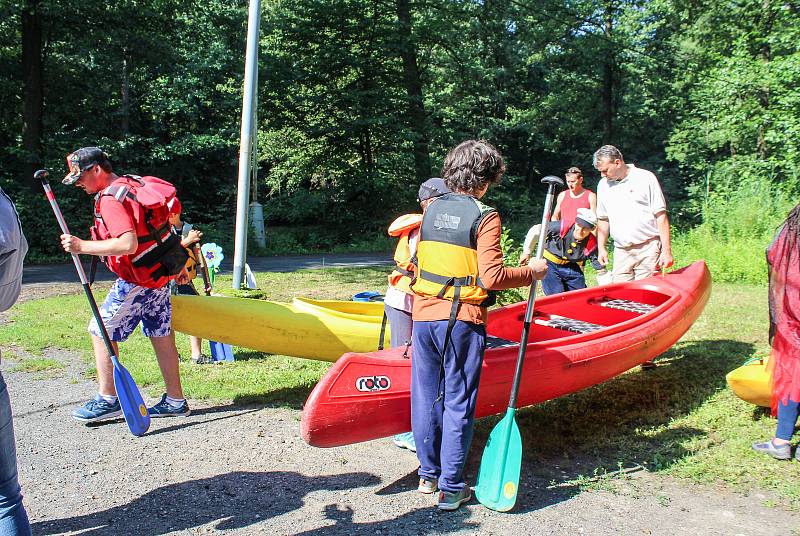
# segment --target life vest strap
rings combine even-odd
[[[414,276],[414,272],[409,270],[404,269],[399,267],[394,267],[394,271],[402,275],[411,278],[415,277]]]
[[[583,267],[584,261],[570,261],[570,260],[558,257],[546,250],[543,251],[543,256],[545,259],[558,265],[564,265],[572,263],[576,264],[581,267]]]
[[[451,287],[477,286],[485,289],[478,275],[470,275],[463,277],[449,277],[436,274],[424,270],[420,270],[419,278],[439,284],[443,285],[445,288],[453,286]]]

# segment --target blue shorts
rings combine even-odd
[[[122,279],[117,279],[100,308],[101,317],[111,340],[117,342],[124,342],[141,322],[143,334],[147,337],[163,337],[171,334],[171,306],[169,285],[158,289],[147,288],[126,281]],[[94,318],[89,322],[88,331],[97,338],[102,336]]]

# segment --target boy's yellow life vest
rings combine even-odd
[[[422,214],[409,214],[398,217],[390,226],[387,233],[391,236],[400,236],[394,255],[395,268],[388,277],[389,285],[405,293],[410,294],[414,293],[410,288],[410,284],[414,275],[414,271],[413,256],[410,250],[409,241],[409,237],[412,232],[420,227],[423,218]]]
[[[422,222],[416,256],[416,277],[411,284],[412,291],[419,296],[432,297],[484,306],[489,304],[490,295],[479,279],[477,247],[477,229],[483,219],[494,210],[468,195],[452,193],[439,197],[428,206]]]

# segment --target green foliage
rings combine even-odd
[[[798,12],[793,3],[666,0],[609,2],[548,0],[540,2],[410,2],[410,25],[400,24],[399,4],[351,0],[285,0],[266,4],[261,22],[257,191],[269,227],[312,230],[276,238],[268,251],[304,251],[359,247],[374,248],[388,220],[414,208],[420,170],[416,155],[422,140],[435,176],[449,148],[467,138],[486,138],[506,157],[507,175],[486,197],[512,228],[530,226],[544,192],[538,178],[577,165],[584,169],[587,187],[599,179],[592,169],[591,154],[603,142],[618,144],[629,161],[656,172],[665,189],[673,223],[682,231],[710,221],[707,210],[741,189],[741,201],[775,185],[789,199],[800,191],[800,66]],[[35,9],[42,26],[43,101],[40,165],[51,169],[55,180],[65,169],[63,155],[79,146],[98,144],[108,150],[118,171],[154,174],[176,182],[187,217],[221,244],[231,243],[235,202],[247,3],[243,0],[123,0],[112,5],[94,0],[81,4],[81,14],[91,25],[64,25],[62,18],[75,7],[63,0],[5,2],[0,8],[0,87],[0,185],[17,201],[35,260],[63,258],[56,241],[59,231],[40,193],[27,187],[29,151],[21,135],[30,122],[23,113],[26,91],[22,50],[22,9]],[[56,185],[56,194],[74,232],[84,237],[91,218],[91,202],[81,191]],[[414,96],[403,52],[412,54],[421,94]],[[739,234],[761,234],[765,221],[749,218],[754,227]],[[414,101],[421,107],[422,116],[412,114]]]
[[[501,249],[503,253],[503,262],[505,266],[519,266],[519,261],[522,251],[521,246],[517,246],[515,241],[511,236],[509,228],[503,227],[501,237]],[[503,290],[497,292],[497,303],[500,305],[505,305],[517,303],[528,298],[527,293],[528,287],[519,289],[517,288]]]
[[[705,259],[715,282],[744,282],[762,285],[766,280],[767,270],[765,252],[777,229],[795,203],[783,187],[774,185],[769,179],[746,180],[724,192],[712,192],[702,204],[703,223],[678,235],[673,239],[673,251],[679,266],[700,258]]]

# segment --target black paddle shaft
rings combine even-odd
[[[509,403],[509,408],[516,408],[519,388],[530,329],[534,309],[535,297],[538,284],[538,281],[534,279],[531,286],[525,314],[519,349]],[[541,182],[548,185],[547,195],[545,200],[535,259],[542,259],[547,225],[550,219],[552,203],[555,195],[555,186],[564,187],[564,181],[560,177],[549,175],[543,178]]]
[[[97,304],[90,287],[83,267],[77,254],[72,253],[71,256],[84,290],[94,317],[100,331],[109,355],[114,356],[115,352],[111,343],[110,338],[101,317]],[[46,196],[49,202],[63,234],[70,234],[68,228],[56,199],[47,179],[49,174],[46,170],[39,170],[34,173],[34,179],[40,180]]]

